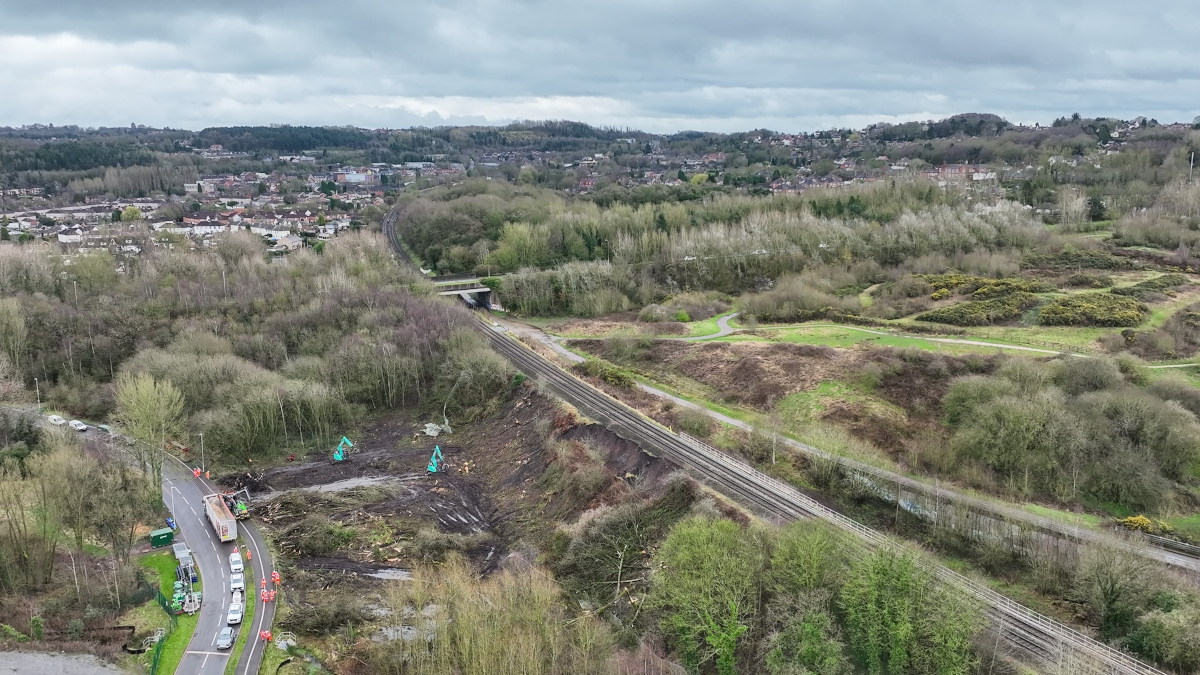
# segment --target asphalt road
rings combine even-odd
[[[203,512],[203,495],[211,493],[203,490],[201,484],[176,463],[164,463],[163,500],[172,510],[182,539],[192,551],[193,559],[201,575],[203,594],[199,616],[195,631],[176,672],[182,675],[220,675],[224,672],[231,650],[218,650],[215,645],[216,637],[225,623],[226,616],[232,596],[228,558],[234,547],[232,542],[223,543],[218,540]]]
[[[188,466],[176,458],[163,464],[163,500],[179,528],[176,541],[187,543],[201,577],[203,593],[197,626],[187,649],[176,671],[178,675],[222,675],[232,650],[216,650],[216,637],[225,623],[231,599],[229,556],[234,550],[234,542],[220,543],[203,511],[203,495],[221,491],[218,485],[202,478],[196,479]],[[246,561],[243,549],[243,563],[246,569],[246,600],[257,603],[252,625],[239,625],[239,634],[249,630],[245,647],[234,672],[238,675],[248,675],[258,672],[266,645],[258,640],[259,631],[272,627],[276,604],[261,602],[258,592],[259,579],[268,578],[274,567],[269,549],[255,526],[248,521],[239,521],[238,533],[253,554],[252,561]],[[32,409],[9,407],[14,410],[36,414],[39,425],[47,425],[45,414]],[[92,426],[83,434],[97,440],[105,439],[105,432]]]
[[[164,465],[164,502],[171,508],[171,494],[175,495],[174,514],[202,576],[204,594],[199,619],[194,635],[176,672],[180,675],[219,675],[225,672],[231,650],[216,650],[215,643],[217,635],[226,624],[226,618],[231,599],[229,557],[234,549],[234,542],[220,543],[203,511],[203,495],[220,492],[219,486],[202,478],[196,479],[180,462]],[[270,578],[272,563],[269,550],[257,529],[248,521],[239,521],[237,531],[253,555],[250,561],[245,560],[245,549],[239,549],[246,569],[246,601],[255,603],[254,621],[239,626],[239,635],[246,634],[246,644],[234,672],[239,675],[258,673],[265,645],[258,638],[259,632],[273,625],[275,603],[262,603],[259,594],[259,579]]]

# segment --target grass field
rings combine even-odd
[[[167,637],[160,660],[159,673],[163,675],[169,675],[175,672],[193,635],[198,619],[198,613],[194,615],[178,614],[178,624],[174,631]],[[140,564],[158,573],[159,587],[165,596],[169,596],[176,580],[175,573],[177,562],[171,550],[167,550],[148,554],[141,559]],[[156,602],[150,601],[155,610],[163,612]]]
[[[730,312],[715,316],[709,319],[691,322],[686,324],[689,330],[687,337],[697,337],[709,335],[719,332],[718,321],[721,317],[727,316]]]

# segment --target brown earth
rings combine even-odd
[[[822,417],[900,459],[910,441],[924,433],[944,433],[940,422],[942,415],[941,401],[955,376],[994,371],[998,357],[981,355],[953,356],[917,350],[902,350],[874,347],[847,349],[786,343],[738,342],[691,343],[674,341],[657,341],[634,355],[629,363],[636,369],[683,376],[716,390],[720,401],[742,405],[769,413],[781,399],[796,392],[811,391],[825,381],[854,382],[874,396],[902,408],[906,414],[886,415],[858,401],[838,401],[827,407]],[[679,410],[664,400],[637,390],[621,390],[621,398],[663,424],[677,428]],[[576,340],[571,345],[605,358],[610,358],[609,344],[602,340]]]
[[[725,401],[749,406],[764,411],[770,410],[781,399],[792,393],[810,390],[825,380],[834,379],[860,365],[864,359],[863,352],[819,346],[781,343],[741,342],[717,342],[693,343],[674,341],[656,341],[637,357],[637,363],[667,368],[711,387],[721,393]],[[605,342],[597,340],[577,340],[572,345],[607,358],[609,349]]]
[[[676,468],[599,426],[583,422],[571,408],[538,393],[527,383],[490,419],[462,427],[436,440],[416,431],[425,424],[397,414],[373,421],[361,431],[347,461],[335,462],[330,458],[283,464],[256,474],[232,474],[221,479],[228,487],[248,486],[256,497],[265,497],[253,510],[295,569],[315,573],[362,574],[371,570],[407,566],[402,542],[427,529],[452,537],[468,537],[473,542],[466,555],[487,570],[514,546],[538,544],[552,533],[557,524],[590,507],[624,500],[634,487],[658,483]],[[547,477],[558,458],[550,449],[548,439],[582,444],[603,458],[603,483],[595,494],[581,496],[557,489]],[[314,512],[358,533],[352,543],[328,555],[303,557],[282,534]],[[425,470],[435,444],[445,452],[446,470],[432,475]],[[301,500],[285,498],[299,490],[314,490],[323,487],[331,492],[304,493]],[[388,541],[387,532],[395,533],[396,541]]]
[[[596,337],[601,337],[620,332],[628,332],[662,335],[685,335],[689,332],[686,325],[677,321],[648,322],[638,321],[638,314],[630,311],[591,319],[571,319],[553,324],[548,327],[551,332],[563,335],[574,335]]]

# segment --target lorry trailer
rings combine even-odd
[[[221,494],[211,494],[204,496],[204,510],[214,530],[222,542],[234,541],[237,537],[237,521],[227,505]]]

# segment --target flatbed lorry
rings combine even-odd
[[[211,494],[203,496],[205,513],[220,541],[225,542],[237,540],[237,522],[226,503],[221,494]]]

